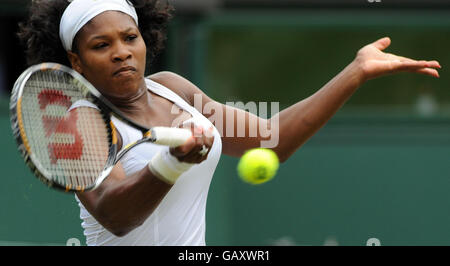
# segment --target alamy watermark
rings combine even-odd
[[[77,238],[69,238],[66,242],[66,246],[81,246],[81,241]]]
[[[366,243],[366,246],[381,246],[381,241],[377,238],[369,238]]]
[[[202,94],[194,94],[194,108],[198,110],[205,115],[223,137],[252,138],[258,138],[260,142],[260,146],[264,148],[273,148],[277,146],[279,141],[279,102],[249,102],[245,103],[241,102],[226,102],[225,108],[216,102],[211,102],[203,103]],[[174,104],[170,113],[180,115],[173,120],[172,126],[176,127],[183,123],[185,117],[181,115],[178,107]]]

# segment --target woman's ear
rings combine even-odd
[[[79,55],[73,52],[69,51],[68,50],[67,55],[73,69],[81,74],[83,74],[81,65]]]

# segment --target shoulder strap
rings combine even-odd
[[[182,98],[177,94],[168,88],[150,79],[146,78],[146,82],[148,89],[157,94],[173,102],[179,106],[181,108],[189,112],[192,116],[200,114],[199,113],[199,112]]]

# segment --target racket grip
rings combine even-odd
[[[156,144],[169,146],[171,147],[175,147],[183,145],[188,139],[192,137],[192,135],[191,130],[182,128],[160,127],[153,127],[151,130],[151,135],[154,139],[154,143]]]

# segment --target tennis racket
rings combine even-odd
[[[147,128],[127,118],[80,74],[72,69],[56,63],[43,63],[32,66],[25,70],[15,82],[10,101],[10,115],[13,134],[17,142],[19,150],[26,164],[39,179],[50,187],[72,192],[91,190],[97,188],[109,174],[114,166],[130,149],[142,143],[147,142],[174,147],[179,146],[192,136],[191,130],[179,128],[159,127]],[[136,142],[128,145],[118,153],[116,133],[114,126],[110,119],[112,115],[129,125],[141,131],[144,137]]]

